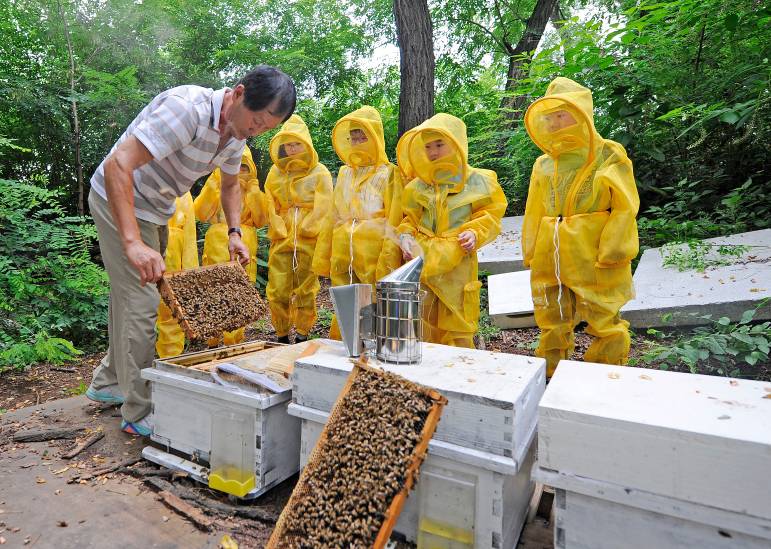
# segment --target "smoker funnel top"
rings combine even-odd
[[[393,288],[418,289],[420,282],[420,276],[423,264],[423,257],[416,257],[381,279],[376,284],[377,288]]]

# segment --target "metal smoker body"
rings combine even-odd
[[[422,359],[420,342],[422,338],[421,315],[421,306],[424,293],[420,289],[420,274],[424,261],[420,257],[412,260],[376,283],[376,301],[372,302],[370,285],[360,284],[332,287],[330,291],[342,337],[350,356],[359,357],[369,347],[374,346],[377,358],[387,362],[404,364],[419,363]]]

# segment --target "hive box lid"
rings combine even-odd
[[[521,233],[524,216],[502,217],[501,224],[501,232],[495,240],[479,249],[477,253],[479,270],[495,274],[518,271],[523,269],[523,256],[521,246]]]
[[[539,405],[539,460],[541,468],[611,483],[655,494],[767,519],[771,518],[771,499],[767,480],[771,463],[771,383],[569,361],[561,361]]]
[[[545,362],[538,358],[422,343],[422,364],[410,365],[399,365],[376,362],[371,363],[414,382],[436,389],[448,399],[434,437],[441,441],[510,458],[519,463],[526,453],[535,426],[537,405],[545,386]],[[340,342],[324,341],[325,347],[314,355],[297,359],[292,376],[294,404],[325,412],[330,411],[352,368],[352,364]]]
[[[621,315],[634,327],[705,324],[711,322],[702,316],[710,313],[714,318],[725,316],[735,321],[739,320],[744,312],[757,306],[760,301],[771,295],[771,228],[704,240],[712,247],[706,259],[722,259],[717,251],[720,245],[748,246],[741,257],[729,259],[729,265],[706,268],[704,273],[692,269],[680,272],[676,267],[664,267],[663,249],[648,249],[643,254],[634,275],[636,298],[626,304],[621,310]],[[771,303],[756,310],[755,319],[771,319]],[[688,248],[685,243],[680,248]]]
[[[534,315],[534,306],[531,293],[530,276],[530,270],[488,276],[488,290],[489,314],[494,325],[504,329],[532,327],[536,326]]]

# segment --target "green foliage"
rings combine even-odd
[[[67,393],[72,396],[76,396],[80,395],[85,394],[88,389],[89,385],[82,381],[76,387],[67,389]]]
[[[766,188],[750,179],[723,196],[713,189],[706,188],[701,181],[682,180],[670,187],[661,190],[670,194],[671,199],[663,204],[649,207],[646,213],[638,219],[638,226],[642,248],[657,247],[673,242],[680,242],[738,233],[771,227],[771,204],[768,199]],[[718,205],[713,211],[698,211],[698,205],[711,205]]]
[[[762,362],[768,363],[771,344],[771,322],[753,323],[754,316],[760,308],[767,306],[769,300],[764,300],[754,309],[745,311],[739,321],[733,324],[728,317],[721,317],[715,320],[710,314],[699,317],[709,321],[708,325],[695,328],[689,333],[681,336],[668,336],[662,332],[654,329],[648,330],[648,334],[660,340],[660,343],[653,344],[642,356],[635,360],[630,360],[630,364],[635,365],[640,363],[656,365],[661,369],[684,367],[692,373],[701,373],[743,377],[747,368]]]
[[[715,245],[694,239],[686,242],[675,242],[664,245],[661,251],[663,259],[663,266],[676,268],[681,272],[688,270],[695,270],[701,272],[710,267],[729,265],[746,253],[751,248],[741,245]]]
[[[89,247],[95,238],[95,228],[83,219],[67,216],[59,200],[60,192],[47,189],[44,177],[31,181],[0,180],[0,222],[3,227],[3,237],[0,241],[0,358],[0,365],[21,367],[36,361],[60,362],[79,354],[73,345],[92,346],[102,341],[106,334],[108,290],[106,273],[90,259]]]
[[[485,271],[480,271],[477,276],[483,284],[480,290],[480,313],[478,333],[487,343],[500,335],[501,329],[497,326],[493,325],[489,313],[489,299],[488,294],[487,279],[490,273]]]
[[[317,317],[316,326],[320,328],[323,333],[327,333],[331,326],[332,319],[335,312],[331,309],[320,307],[317,313]]]

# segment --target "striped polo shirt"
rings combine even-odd
[[[226,88],[215,91],[211,89],[193,85],[183,85],[163,92],[154,98],[137,116],[112,148],[111,153],[132,134],[152,153],[153,159],[133,172],[135,214],[137,218],[161,225],[165,224],[173,213],[175,198],[184,195],[192,186],[197,179],[210,173],[218,166],[226,174],[238,175],[246,140],[230,139],[221,150],[217,152],[220,136],[218,129],[221,109]],[[94,191],[107,200],[104,176],[104,160],[89,181]]]

